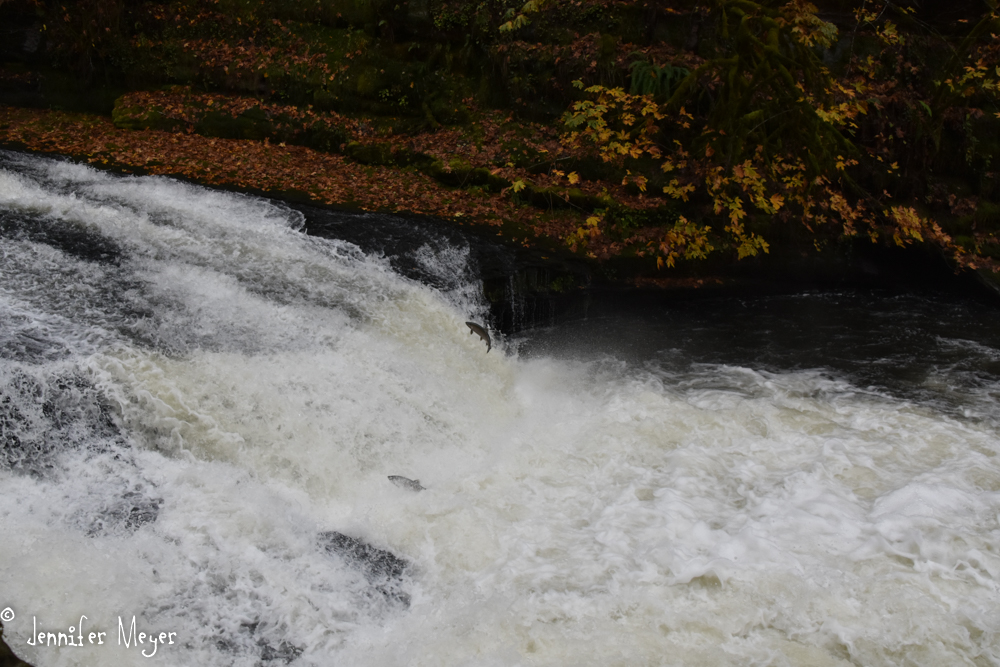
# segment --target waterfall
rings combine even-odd
[[[519,310],[490,354],[463,322],[491,318],[476,242],[428,224],[371,214],[314,214],[305,208],[155,177],[118,177],[65,161],[2,152],[0,163],[0,549],[4,638],[19,656],[37,665],[147,664],[236,665],[797,665],[1000,664],[1000,344],[995,308],[925,295],[819,294],[696,301],[639,308],[607,303],[586,319],[560,323],[547,315],[517,334],[529,314]],[[393,474],[420,481],[423,490],[388,480]]]

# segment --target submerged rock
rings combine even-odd
[[[143,490],[142,485],[136,487],[124,493],[121,498],[111,502],[93,517],[88,528],[88,535],[131,533],[146,524],[155,522],[158,516],[162,498],[149,497]]]
[[[29,663],[25,662],[16,655],[3,638],[3,624],[0,622],[0,667],[32,667]]]
[[[258,633],[262,623],[258,620],[239,624],[241,633],[246,633],[259,651],[260,659],[263,664],[271,664],[277,662],[288,664],[297,659],[303,652],[303,648],[282,640],[274,643]],[[240,654],[240,644],[232,641],[227,642],[223,640],[217,643],[220,648],[234,654]]]
[[[10,330],[9,325],[19,323],[3,322],[0,326],[0,359],[12,358],[16,363],[0,369],[0,468],[41,475],[51,468],[53,456],[62,451],[84,447],[96,451],[122,441],[123,437],[111,409],[97,390],[82,375],[50,373],[27,366],[39,360],[59,359],[67,354],[64,346],[50,336],[32,335]],[[23,327],[30,334],[29,325]]]
[[[374,589],[388,600],[409,607],[410,596],[400,589],[403,577],[409,566],[408,562],[392,553],[372,546],[362,541],[334,531],[329,531],[319,534],[320,543],[328,553],[341,557],[351,566],[361,571]]]

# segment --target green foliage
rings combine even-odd
[[[651,209],[635,209],[618,204],[614,204],[603,211],[604,221],[611,237],[620,241],[626,240],[634,234],[639,229],[649,227],[658,227],[676,224],[680,217],[673,207],[663,206]]]
[[[649,95],[634,95],[626,93],[620,88],[607,88],[603,86],[590,86],[583,91],[596,98],[578,101],[563,115],[562,122],[570,132],[563,141],[571,145],[577,145],[581,140],[597,146],[604,161],[622,164],[625,158],[638,158],[645,153],[660,158],[661,152],[657,141],[660,130],[658,123],[664,116],[659,105]],[[577,88],[584,88],[580,80],[573,82]]]
[[[690,71],[682,67],[676,67],[668,63],[661,66],[642,60],[630,64],[631,76],[630,95],[648,95],[658,98],[668,98],[678,83],[690,75]]]
[[[454,38],[460,37],[468,44],[474,43],[482,45],[494,43],[498,36],[510,34],[513,29],[529,24],[526,14],[537,12],[540,8],[539,0],[531,0],[525,5],[522,0],[439,0],[431,3],[431,20],[435,29]]]
[[[667,229],[660,239],[652,241],[648,244],[657,254],[657,264],[659,269],[664,266],[673,267],[676,260],[681,258],[689,260],[704,260],[715,249],[710,239],[711,229],[707,226],[703,226],[690,222],[684,216],[680,216],[671,228]],[[766,246],[762,249],[766,252]]]
[[[528,15],[539,11],[545,3],[545,0],[529,0],[517,11],[513,8],[508,9],[504,16],[506,20],[499,28],[500,32],[511,32],[519,29],[529,24],[530,22]]]
[[[433,21],[434,25],[438,30],[447,31],[466,28],[469,26],[473,12],[470,4],[462,5],[445,4],[440,6],[433,16]]]
[[[711,82],[713,92],[705,126],[692,148],[695,153],[706,152],[727,169],[748,159],[767,163],[793,153],[806,158],[806,179],[810,180],[824,173],[833,173],[836,162],[854,151],[853,145],[841,132],[857,111],[837,105],[835,93],[842,92],[812,46],[830,45],[837,28],[814,19],[815,7],[802,3],[791,3],[779,9],[747,0],[718,0],[714,6],[720,39],[717,52],[682,81],[666,105],[671,111],[698,104],[701,91]]]
[[[860,214],[830,185],[845,178],[844,172],[857,150],[844,132],[865,107],[853,101],[853,92],[834,80],[813,48],[831,43],[837,29],[815,17],[815,6],[795,1],[779,8],[746,0],[719,0],[713,5],[718,40],[715,53],[681,79],[674,67],[661,72],[648,63],[634,64],[632,93],[593,85],[584,91],[595,98],[577,102],[563,118],[569,145],[595,144],[604,159],[626,166],[642,158],[656,160],[671,180],[662,189],[667,195],[685,201],[700,187],[709,195],[714,213],[728,219],[725,228],[740,259],[768,251],[769,243],[743,227],[749,206],[773,216],[790,201],[797,203],[803,216],[810,220],[818,206],[841,216],[847,234]],[[708,244],[695,226],[675,225],[662,245],[669,266],[681,246],[695,248],[694,253],[707,253]],[[627,169],[625,179],[644,191],[649,177]],[[674,90],[666,102],[656,102],[662,79]]]
[[[871,0],[856,8],[857,23],[842,34],[805,0],[711,0],[703,4],[536,0],[287,0],[278,3],[253,0],[17,0],[38,7],[46,29],[45,62],[89,85],[122,83],[146,90],[181,81],[202,92],[222,90],[251,98],[367,115],[362,136],[432,129],[466,122],[491,102],[545,123],[562,111],[565,146],[541,145],[501,135],[488,164],[538,174],[558,163],[584,177],[579,189],[534,186],[525,174],[506,173],[507,181],[465,165],[421,166],[443,183],[500,190],[545,208],[600,209],[574,236],[581,246],[601,236],[617,245],[657,229],[659,245],[650,246],[666,264],[724,245],[738,257],[767,252],[769,246],[749,220],[801,221],[822,241],[861,233],[900,244],[932,241],[950,247],[928,215],[962,221],[963,249],[979,248],[1000,186],[995,156],[1000,148],[1000,22],[995,11],[964,9],[960,23],[921,25],[907,5]],[[252,114],[210,112],[200,119],[202,132],[219,136],[260,136],[264,122]],[[114,110],[120,126],[176,128],[163,105]],[[334,127],[301,127],[293,141],[337,148],[351,138]],[[652,196],[669,200],[695,222],[642,213]],[[354,145],[358,161],[404,163],[399,151],[375,155]],[[630,200],[634,206],[617,208],[595,195],[604,185]],[[944,182],[943,173],[969,189],[961,194]],[[716,231],[709,244],[705,221]]]

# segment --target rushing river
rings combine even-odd
[[[304,214],[282,204],[157,178],[118,177],[66,162],[6,153],[0,156],[0,596],[6,641],[34,665],[442,665],[495,666],[1000,665],[1000,310],[954,297],[851,293],[690,300],[643,308],[604,308],[589,319],[496,338],[492,352],[463,324],[488,315],[470,246],[426,231],[427,242],[391,254],[303,233]],[[388,574],[330,544],[337,533],[368,554],[392,553],[407,564]],[[388,475],[419,479],[423,491],[394,485]],[[379,227],[380,216],[353,216],[353,226]],[[74,646],[53,646],[48,633],[72,635]]]

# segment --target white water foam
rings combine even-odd
[[[180,665],[839,665],[1000,665],[1000,436],[991,420],[962,419],[813,371],[769,372],[737,365],[701,364],[682,371],[605,359],[571,361],[490,354],[464,326],[477,292],[458,285],[446,295],[393,275],[384,258],[367,257],[348,244],[303,236],[298,214],[260,199],[210,191],[160,178],[116,178],[68,163],[18,157],[0,171],[0,210],[83,231],[120,249],[118,264],[76,257],[37,238],[3,236],[0,342],[5,451],[21,453],[1,469],[0,605],[17,611],[4,636],[17,653],[37,665],[148,665],[139,648],[119,646],[117,619],[136,616],[139,630],[177,633],[151,660]],[[317,536],[335,529],[408,559],[408,608],[376,592],[355,566],[322,550]],[[66,632],[84,614],[86,628],[108,632],[105,646],[29,646],[32,627]],[[415,494],[388,482],[393,473],[419,479],[426,490]],[[440,272],[446,252],[424,249],[419,259]]]

